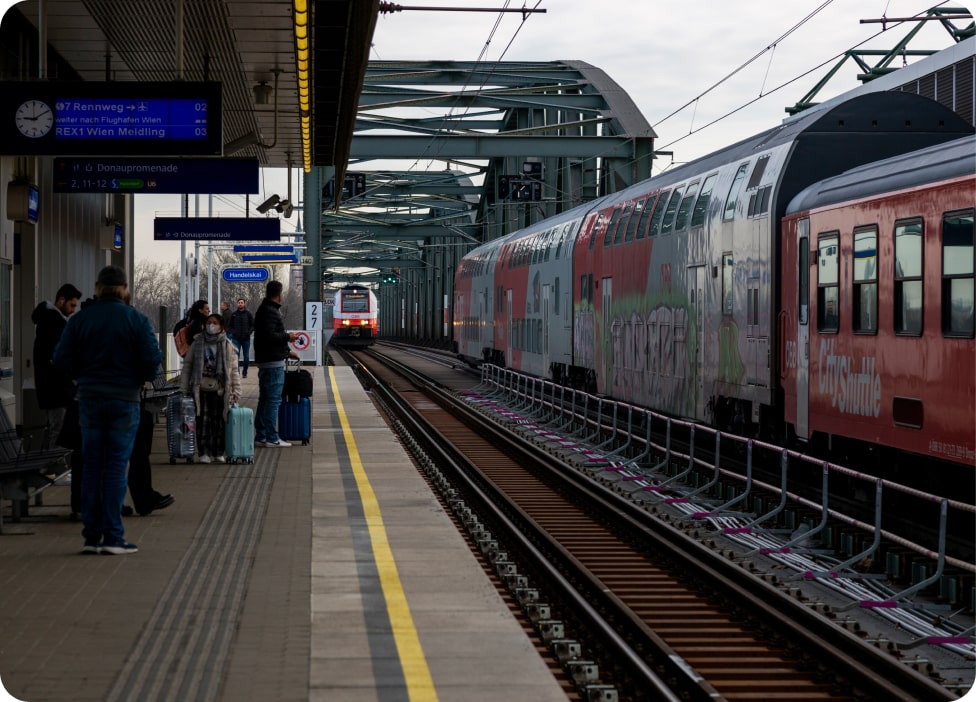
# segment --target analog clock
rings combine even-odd
[[[41,100],[27,100],[18,107],[15,116],[15,122],[18,129],[23,135],[32,138],[44,137],[51,129],[54,123],[54,115],[51,107]]]

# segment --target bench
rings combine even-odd
[[[71,450],[60,447],[37,449],[31,449],[28,442],[23,440],[11,422],[5,410],[0,407],[0,501],[7,499],[11,501],[11,517],[14,521],[26,515],[28,502],[31,497],[38,497],[42,491],[54,484],[57,479],[69,473]],[[3,515],[0,507],[0,534],[3,534]]]
[[[142,394],[143,407],[151,411],[156,416],[166,408],[169,398],[180,393],[180,385],[178,371],[173,371],[171,377],[167,377],[167,372],[161,369],[155,379],[144,386]]]

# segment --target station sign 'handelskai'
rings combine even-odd
[[[0,155],[104,155],[146,156],[161,155],[214,156],[222,154],[221,113],[221,85],[213,82],[90,82],[13,81],[0,83]]]

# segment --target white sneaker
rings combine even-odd
[[[225,456],[217,456],[213,459],[218,463],[226,463],[226,459]]]
[[[283,439],[279,438],[276,442],[267,442],[265,446],[272,447],[288,447],[292,446],[292,444],[283,440]]]
[[[211,457],[207,455],[203,455],[199,457],[199,462],[203,464],[207,464],[211,463]]]

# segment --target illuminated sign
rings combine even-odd
[[[269,274],[267,268],[250,267],[252,268],[234,268],[224,269],[222,273],[223,280],[229,282],[262,282],[268,280]]]
[[[276,218],[204,218],[156,217],[154,221],[154,240],[161,241],[199,240],[252,241],[276,241],[280,239],[280,220]]]
[[[104,192],[166,194],[201,193],[236,194],[259,192],[259,164],[257,159],[188,158],[182,159],[54,158],[54,192],[98,193]]]
[[[221,116],[221,85],[212,82],[85,82],[17,81],[0,83],[0,153],[11,155],[219,155],[222,151]]]

